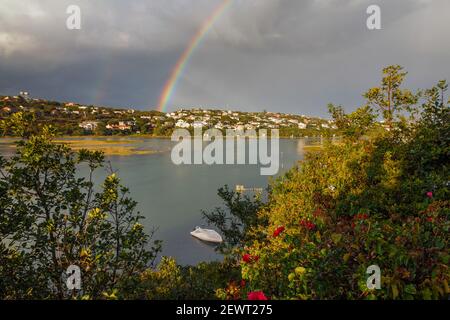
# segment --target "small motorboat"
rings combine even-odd
[[[219,234],[214,230],[208,229],[204,229],[197,226],[194,231],[190,232],[191,235],[199,239],[207,242],[220,243],[223,241],[223,240],[220,234]]]

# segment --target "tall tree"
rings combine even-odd
[[[448,88],[448,84],[447,84],[446,80],[440,80],[437,85],[437,86],[440,91],[440,100],[442,105],[446,104],[445,103],[444,98],[445,100],[444,95]]]
[[[404,72],[402,67],[398,65],[392,65],[383,69],[383,74],[381,86],[372,88],[367,91],[363,96],[367,99],[368,105],[375,107],[381,112],[389,128],[391,128],[395,113],[402,110],[409,110],[410,107],[416,103],[418,99],[417,96],[407,89],[401,89],[401,86],[408,72]]]

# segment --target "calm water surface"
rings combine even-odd
[[[266,187],[270,177],[260,175],[260,165],[174,165],[171,160],[170,151],[174,143],[167,139],[133,138],[104,138],[108,139],[123,139],[126,144],[144,150],[154,150],[162,152],[148,155],[112,156],[107,157],[118,174],[123,184],[130,188],[131,195],[138,203],[138,208],[142,215],[146,217],[144,224],[147,230],[157,227],[155,238],[163,240],[163,255],[175,257],[179,264],[194,264],[199,262],[221,259],[221,256],[214,251],[214,246],[200,241],[192,237],[189,233],[195,226],[206,226],[201,214],[201,210],[210,210],[222,205],[221,200],[217,195],[217,189],[227,184],[232,188],[239,184],[248,187]],[[299,160],[303,159],[303,145],[312,141],[307,139],[280,139],[280,170],[278,175],[289,169]],[[7,145],[12,141],[3,139],[0,142],[0,154],[10,154],[14,149]],[[101,183],[107,173],[105,169],[99,169],[95,177],[96,182]],[[128,142],[132,139],[136,139],[132,143]]]

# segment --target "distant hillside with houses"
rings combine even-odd
[[[317,136],[333,134],[336,128],[334,121],[303,115],[287,114],[272,112],[245,112],[229,110],[205,109],[196,108],[188,109],[182,109],[168,113],[164,113],[153,110],[145,111],[128,108],[114,108],[103,106],[84,105],[73,102],[59,102],[36,98],[31,98],[29,92],[21,92],[16,96],[0,96],[0,119],[5,119],[18,112],[30,113],[36,118],[38,125],[53,124],[61,135],[118,135],[141,134],[157,136],[170,136],[175,128],[183,128],[191,131],[196,128],[225,130],[230,129],[238,131],[247,130],[272,129],[280,129],[280,136],[291,137]],[[11,132],[3,132],[2,135],[9,135]]]

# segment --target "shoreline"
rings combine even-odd
[[[89,138],[93,140],[97,138],[102,138],[100,139],[109,138],[134,138],[157,139],[162,139],[171,140],[171,136],[157,136],[142,134],[144,135],[139,135],[134,135],[62,135],[54,136],[55,140],[59,139],[78,138]],[[306,139],[314,138],[321,139],[319,138],[327,139],[331,139],[334,137],[316,136],[295,137],[285,136],[280,136],[277,138],[287,140],[287,139],[291,140]],[[3,139],[15,139],[13,138],[21,139],[17,136],[1,136],[0,141]],[[253,139],[257,138],[261,138],[258,136],[247,136],[244,138],[251,138]],[[224,139],[231,138],[235,137],[229,137],[223,136]],[[270,138],[270,136],[266,136],[266,138]],[[196,136],[191,136],[192,139]]]

